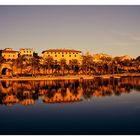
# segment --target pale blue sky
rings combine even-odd
[[[89,51],[92,53],[106,53],[114,56],[117,55],[123,55],[127,54],[133,57],[137,57],[140,53],[140,6],[98,6],[94,5],[86,6],[48,6],[50,5],[44,6],[4,6],[0,5],[0,48],[3,49],[6,47],[11,47],[17,50],[24,47],[30,48],[34,48],[36,52],[40,53],[44,50],[51,48],[65,48],[76,49],[80,50],[84,52]]]

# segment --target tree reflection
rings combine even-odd
[[[40,97],[44,103],[70,103],[79,102],[83,100],[84,99],[86,100],[91,99],[97,97],[102,97],[114,95],[116,96],[120,96],[123,94],[127,94],[131,92],[131,90],[133,90],[140,91],[140,78],[138,77],[127,77],[125,78],[118,79],[112,78],[108,79],[96,78],[92,80],[69,80],[63,81],[65,80],[59,81],[12,81],[1,81],[0,84],[0,105],[4,105],[8,106],[16,104],[25,105],[33,105],[39,98]]]

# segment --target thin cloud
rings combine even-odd
[[[133,41],[140,41],[140,36],[136,36],[130,33],[128,33],[120,31],[115,30],[111,30],[112,33],[122,37],[126,37],[129,42],[130,40],[132,44]],[[131,43],[123,42],[117,42],[116,44],[120,46],[124,46],[129,44]]]
[[[131,44],[127,42],[112,42],[107,44],[111,45],[120,46],[126,46]]]
[[[115,44],[118,46],[126,46],[130,44],[131,43],[125,42],[116,42]]]
[[[136,41],[140,41],[140,37],[134,36],[133,35],[132,40]]]
[[[112,33],[117,35],[122,36],[131,37],[133,35],[130,33],[124,32],[116,30],[111,30]]]

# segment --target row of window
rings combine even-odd
[[[33,55],[27,54],[24,56],[31,56]]]
[[[6,57],[6,56],[9,57],[15,57],[15,55],[7,55],[9,56],[5,55],[3,56]]]
[[[47,54],[58,54],[56,53],[61,54],[59,53],[66,54],[78,54],[78,52],[72,52],[74,53],[70,52],[47,52]]]
[[[9,57],[18,57],[14,55],[4,55],[5,58],[6,56]],[[24,56],[31,56],[33,55],[27,54]]]
[[[33,51],[22,51],[25,53],[31,53]]]
[[[57,55],[54,56],[57,57]],[[64,55],[61,56],[64,57]],[[68,56],[71,57],[71,55]],[[76,55],[73,56],[76,57]],[[49,54],[48,56],[50,56]]]

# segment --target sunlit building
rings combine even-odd
[[[77,50],[70,49],[72,50],[68,49],[49,49],[47,50],[46,50],[42,52],[43,56],[43,59],[47,59],[46,58],[51,56],[54,60],[56,62],[60,62],[61,59],[65,59],[66,61],[66,63],[70,63],[72,59],[74,59],[78,60],[79,64],[81,61],[81,51]]]
[[[34,51],[33,49],[29,48],[21,48],[19,52],[20,56],[24,56],[28,59],[33,57]]]
[[[2,52],[2,57],[7,60],[13,60],[18,58],[18,51],[16,51],[11,48],[6,48],[3,50],[2,50],[1,54]]]

